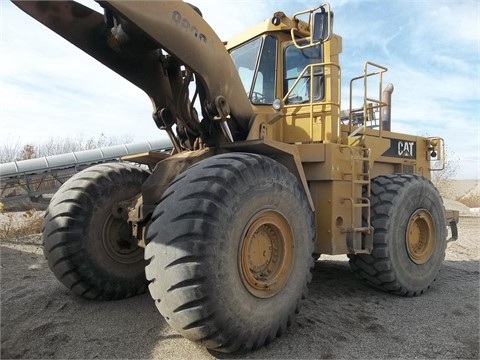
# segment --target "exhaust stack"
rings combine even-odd
[[[391,96],[394,90],[394,88],[393,84],[389,83],[383,91],[381,101],[387,105],[382,108],[382,129],[384,130],[391,131]]]

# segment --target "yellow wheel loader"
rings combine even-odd
[[[144,91],[151,98],[154,124],[171,138],[172,153],[151,153],[127,159],[149,165],[150,172],[125,163],[96,165],[72,177],[54,195],[45,216],[43,236],[45,256],[54,275],[76,294],[91,299],[122,299],[149,290],[165,320],[183,336],[216,351],[227,352],[251,350],[267,344],[285,332],[292,323],[306,295],[312,267],[321,254],[347,254],[352,270],[366,283],[378,289],[404,296],[420,295],[430,287],[440,271],[448,240],[457,239],[458,212],[445,210],[440,195],[429,180],[432,169],[442,165],[445,145],[440,137],[423,137],[392,132],[390,114],[393,85],[382,85],[386,67],[367,61],[359,76],[350,81],[350,109],[341,111],[341,65],[342,38],[333,32],[333,13],[328,3],[288,16],[279,10],[265,21],[224,43],[203,19],[198,7],[179,1],[98,1],[104,11],[103,15],[74,1],[14,1],[19,8]]]

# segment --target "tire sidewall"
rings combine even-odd
[[[110,180],[102,179],[98,185],[100,185],[87,190],[90,194],[98,199],[86,214],[86,224],[84,231],[85,250],[90,260],[90,266],[94,267],[99,272],[107,272],[117,278],[130,279],[134,273],[139,277],[144,277],[144,269],[146,265],[146,261],[141,257],[138,262],[126,264],[118,262],[109,255],[105,248],[103,241],[104,226],[108,218],[112,216],[112,209],[115,204],[129,199],[138,194],[142,184],[142,178],[140,174],[132,173],[128,176],[123,176],[113,172],[110,176]]]
[[[273,317],[283,318],[294,311],[298,304],[292,301],[292,293],[300,296],[305,291],[306,277],[310,269],[309,257],[311,257],[311,248],[309,243],[311,236],[307,219],[309,215],[304,206],[299,206],[287,184],[274,183],[264,184],[254,183],[251,188],[243,188],[244,192],[237,194],[236,199],[242,199],[241,204],[232,200],[232,206],[229,212],[235,215],[228,219],[224,217],[222,227],[230,230],[222,233],[217,245],[211,250],[217,259],[213,263],[218,265],[218,269],[210,269],[211,272],[216,274],[215,279],[212,283],[212,297],[218,302],[217,306],[224,304],[228,304],[224,313],[225,321],[241,322],[243,327],[260,328],[262,324],[270,322]],[[245,234],[247,224],[254,215],[263,210],[273,210],[282,214],[289,223],[294,237],[294,260],[288,279],[283,288],[276,294],[270,298],[259,298],[251,294],[242,282],[239,264],[239,255],[241,248],[242,238]],[[226,292],[220,287],[229,287],[230,291]]]

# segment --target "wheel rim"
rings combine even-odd
[[[143,259],[143,249],[128,240],[132,237],[130,225],[125,221],[114,217],[110,214],[107,218],[103,226],[102,237],[104,247],[107,254],[114,260],[120,263],[127,264],[135,263]]]
[[[258,213],[251,219],[246,228],[240,248],[239,261],[241,278],[246,289],[253,295],[260,298],[268,298],[273,296],[281,290],[287,281],[293,265],[294,251],[294,243],[292,231],[287,221],[283,215],[278,212],[271,210],[266,210]]]
[[[410,218],[407,229],[407,237],[406,242],[408,255],[413,262],[417,264],[422,264],[428,261],[434,252],[435,242],[435,226],[431,215],[427,210],[421,209],[415,212]]]

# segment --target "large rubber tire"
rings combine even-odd
[[[122,163],[96,165],[78,173],[64,183],[53,197],[45,214],[43,234],[44,254],[53,273],[64,285],[78,295],[91,299],[109,300],[126,298],[146,291],[147,283],[144,272],[146,263],[143,257],[143,249],[127,241],[131,233],[130,225],[125,221],[113,217],[112,208],[116,203],[130,199],[139,193],[142,185],[150,174],[146,171],[134,166]]]
[[[371,224],[374,228],[373,251],[369,254],[349,255],[351,268],[356,274],[370,285],[385,291],[405,296],[413,296],[421,294],[428,289],[435,280],[440,270],[445,256],[446,244],[446,225],[442,200],[436,189],[430,181],[423,177],[417,175],[403,174],[393,174],[373,178],[371,186]]]
[[[227,352],[250,350],[263,346],[282,334],[291,324],[307,292],[307,282],[311,279],[310,269],[313,265],[314,217],[303,188],[292,173],[276,161],[260,155],[241,153],[231,153],[216,156],[199,162],[177,177],[167,190],[152,216],[153,221],[147,231],[146,259],[150,261],[146,268],[147,279],[151,281],[149,288],[159,310],[170,325],[187,338],[216,351]]]

